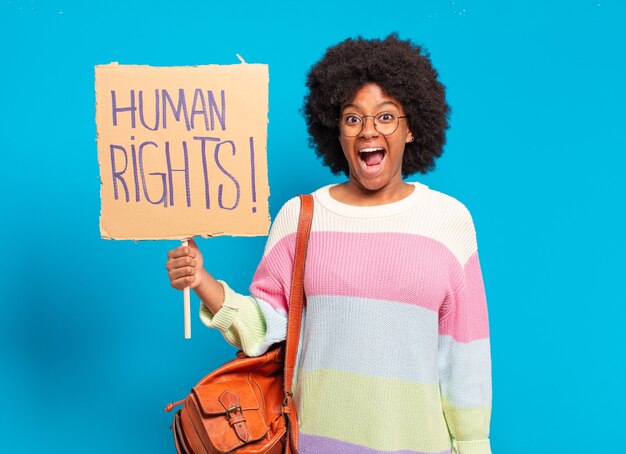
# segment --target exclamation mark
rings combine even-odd
[[[256,204],[256,192],[255,169],[254,146],[254,141],[252,135],[249,139],[250,151],[251,175],[252,200],[253,204]],[[252,212],[255,213],[257,212],[256,206],[252,206]]]

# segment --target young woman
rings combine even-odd
[[[467,208],[456,199],[416,182],[405,182],[404,177],[418,172],[427,174],[443,151],[449,109],[445,100],[445,91],[426,53],[419,46],[392,35],[383,40],[349,39],[329,49],[308,75],[304,112],[313,148],[334,173],[344,172],[348,181],[314,191],[315,208],[305,272],[306,304],[294,398],[298,408],[301,453],[371,454],[389,452],[407,454],[435,453],[490,454],[491,373],[487,308],[473,221]],[[228,341],[251,355],[258,355],[285,338],[291,273],[300,200],[294,197],[282,207],[271,228],[263,257],[250,286],[250,297],[238,294],[204,270],[202,255],[194,243],[170,251],[167,266],[172,286],[180,290],[189,284],[202,301],[200,316],[205,325],[219,329]]]

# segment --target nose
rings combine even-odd
[[[375,126],[375,116],[363,116],[362,119],[363,123],[361,131],[359,135],[361,137],[367,139],[378,136],[378,132]],[[369,118],[372,121],[368,121]]]

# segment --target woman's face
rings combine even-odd
[[[348,137],[344,132],[348,129],[340,127],[340,143],[349,166],[350,180],[367,190],[375,191],[402,183],[402,163],[405,144],[411,141],[413,137],[409,130],[407,118],[397,118],[397,129],[389,135],[383,135],[375,128],[373,115],[378,117],[378,128],[387,134],[383,122],[392,116],[401,117],[405,115],[404,108],[398,100],[385,94],[377,84],[369,83],[359,89],[355,94],[354,98],[343,105],[340,117],[340,125],[357,121],[360,116],[363,122],[362,130],[354,137]],[[379,113],[387,113],[392,115],[379,117]],[[350,136],[357,132],[350,132]]]

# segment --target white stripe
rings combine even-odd
[[[450,196],[415,182],[416,190],[424,191],[423,195],[417,200],[413,209],[397,215],[380,217],[354,217],[344,216],[338,213],[338,207],[345,206],[348,213],[352,207],[332,201],[332,210],[323,204],[325,199],[328,203],[329,196],[328,191],[330,186],[326,186],[314,192],[315,202],[312,232],[321,231],[372,233],[382,232],[415,234],[426,236],[442,243],[452,252],[462,266],[477,249],[476,235],[472,218],[470,213],[463,203]],[[265,255],[284,237],[296,232],[300,206],[299,198],[295,197],[285,203],[274,220],[265,249]]]

